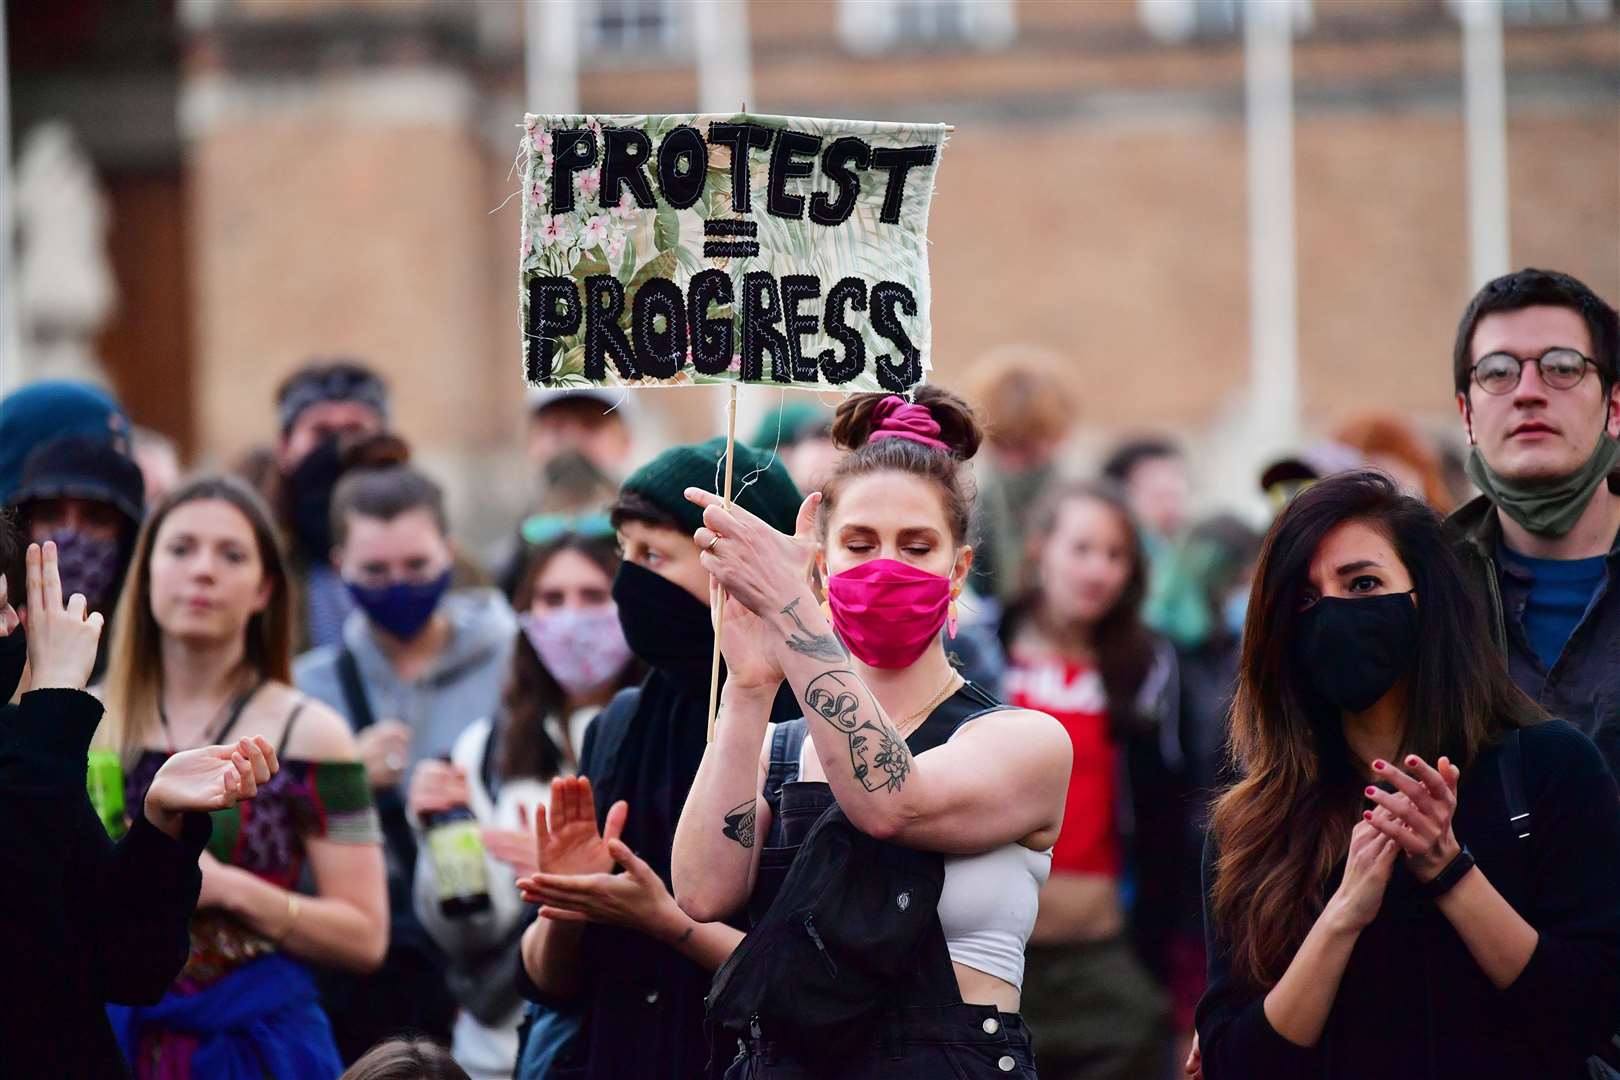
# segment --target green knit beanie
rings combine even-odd
[[[672,447],[630,475],[621,486],[621,493],[636,493],[670,515],[690,534],[702,526],[702,509],[684,498],[684,488],[695,487],[717,493],[723,490],[725,439],[718,436],[702,444]],[[733,469],[733,501],[782,532],[792,534],[802,497],[782,463],[769,454],[738,443],[734,449],[736,457]]]

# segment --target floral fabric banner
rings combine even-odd
[[[906,392],[925,379],[930,367],[930,290],[925,231],[946,127],[740,114],[725,115],[526,116],[522,152],[524,192],[520,246],[520,292],[526,381],[534,386],[671,386],[743,381],[825,390]]]

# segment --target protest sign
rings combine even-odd
[[[820,390],[905,392],[924,380],[930,368],[930,293],[925,230],[946,127],[739,114],[723,115],[529,115],[525,118],[520,288],[526,381],[535,386],[680,386],[742,382]]]

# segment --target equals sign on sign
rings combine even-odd
[[[705,243],[703,251],[705,258],[744,257],[758,256],[760,250],[757,235],[758,227],[755,221],[736,219],[715,219],[704,222]]]

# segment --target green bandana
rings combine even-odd
[[[1558,537],[1566,535],[1585,511],[1600,485],[1620,464],[1620,442],[1604,431],[1585,464],[1575,473],[1551,483],[1524,484],[1499,476],[1485,463],[1477,444],[1471,448],[1465,467],[1468,477],[1497,507],[1529,532],[1537,536]]]

